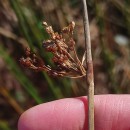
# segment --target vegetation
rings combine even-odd
[[[48,25],[52,25],[54,29],[58,32],[64,27],[68,25],[71,21],[75,21],[74,39],[76,42],[75,46],[78,53],[78,56],[81,62],[84,51],[84,38],[82,10],[82,2],[79,0],[73,0],[69,1],[57,0],[54,1],[50,0],[43,0],[45,1],[37,0],[0,0],[0,13],[1,17],[0,28],[0,130],[17,130],[17,122],[19,117],[21,113],[31,107],[40,103],[62,98],[67,97],[74,97],[84,95],[86,95],[85,78],[76,79],[72,79],[59,77],[49,76],[43,72],[37,72],[27,69],[20,65],[19,59],[24,56],[26,47],[30,47],[32,52],[34,52],[44,59],[45,63],[53,66],[51,59],[53,55],[50,53],[46,53],[42,46],[42,42],[47,40],[49,36],[48,35],[45,30],[42,26],[42,21],[46,21]],[[129,88],[130,80],[130,62],[129,58],[130,50],[130,2],[127,0],[112,0],[106,1],[100,0],[96,1],[90,0],[88,3],[88,7],[90,23],[90,27],[93,56],[94,64],[95,86],[95,94],[122,93],[130,93],[130,86]]]

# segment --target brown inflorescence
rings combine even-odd
[[[37,54],[32,53],[28,47],[26,50],[26,58],[23,58],[23,56],[20,60],[20,63],[24,66],[31,69],[39,71],[44,71],[53,76],[62,76],[74,78],[82,77],[86,75],[86,71],[83,65],[83,61],[82,64],[79,59],[75,50],[75,42],[73,38],[73,31],[75,26],[75,22],[71,22],[67,27],[65,27],[62,29],[60,35],[58,32],[54,32],[54,31],[51,25],[50,27],[46,22],[43,22],[43,26],[45,27],[47,33],[49,34],[50,38],[49,40],[43,41],[42,46],[47,52],[51,52],[53,55],[53,56],[52,60],[55,65],[55,67],[53,68],[48,65],[45,65],[42,59],[37,56],[35,55]],[[69,53],[72,53],[73,51],[74,57]]]

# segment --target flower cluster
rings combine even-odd
[[[54,63],[55,67],[53,68],[48,65],[45,65],[42,59],[37,56],[35,55],[37,54],[32,53],[28,47],[26,50],[26,58],[21,57],[20,61],[22,65],[28,68],[39,71],[44,71],[53,76],[62,76],[74,78],[82,77],[86,75],[86,71],[83,65],[83,60],[82,63],[80,61],[75,50],[75,42],[73,38],[73,32],[75,25],[74,21],[73,23],[72,21],[68,26],[63,28],[61,31],[61,33],[55,32],[54,31],[51,25],[50,27],[46,22],[43,22],[43,26],[45,27],[46,31],[49,35],[49,40],[43,41],[42,46],[47,52],[51,52],[53,55],[52,62]]]

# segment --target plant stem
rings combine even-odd
[[[87,67],[86,76],[88,88],[88,130],[94,130],[94,83],[93,68],[92,56],[91,51],[91,41],[90,34],[89,25],[88,14],[86,0],[81,0],[83,1],[84,13],[84,26],[85,42],[86,58],[86,63]]]

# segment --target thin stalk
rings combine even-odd
[[[94,83],[93,68],[92,56],[91,51],[91,43],[90,32],[89,25],[88,14],[86,0],[81,0],[83,1],[84,13],[84,28],[85,42],[86,58],[86,63],[87,67],[86,76],[88,88],[88,130],[94,130]]]
[[[13,97],[9,94],[8,90],[4,87],[0,86],[0,94],[4,96],[4,97],[7,101],[14,109],[20,116],[24,111],[22,108]]]

